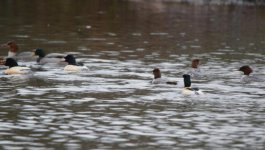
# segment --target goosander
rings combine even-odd
[[[64,56],[65,62],[66,62],[69,64],[64,67],[64,71],[71,72],[79,72],[85,70],[87,70],[87,67],[85,66],[81,66],[77,64],[74,56],[69,54],[69,56],[68,54],[65,58]]]
[[[13,41],[10,41],[5,44],[2,44],[1,47],[9,48],[8,55],[6,58],[14,58],[16,60],[28,61],[32,61],[36,60],[36,59],[33,54],[32,52],[22,52],[18,53],[19,49],[18,45]]]
[[[152,80],[152,84],[170,84],[177,85],[177,82],[168,81],[167,79],[163,78],[161,78],[161,73],[159,68],[155,68],[153,71],[154,79]]]
[[[240,82],[244,83],[257,82],[261,81],[262,80],[257,77],[250,75],[253,71],[251,67],[247,65],[241,67],[240,66],[239,71],[241,71],[245,74],[241,77]]]
[[[182,94],[185,95],[203,95],[204,93],[200,90],[197,88],[192,88],[191,85],[191,76],[187,74],[185,74],[183,75],[184,83],[184,89],[182,90]]]
[[[189,74],[191,77],[197,79],[195,78],[199,78],[203,77],[202,73],[199,67],[200,63],[200,60],[198,59],[193,59],[192,62],[191,66],[192,68],[185,74]]]
[[[8,69],[4,70],[4,74],[9,74],[7,75],[14,74],[26,74],[30,72],[30,68],[26,67],[24,67],[18,66],[18,65],[15,59],[11,58],[7,58],[6,61],[2,62],[2,64],[9,67]]]
[[[38,64],[42,65],[50,63],[65,65],[67,65],[67,63],[66,62],[62,62],[62,58],[63,60],[65,56],[64,54],[55,53],[51,53],[47,55],[45,53],[43,49],[38,48],[34,50],[35,55],[37,55],[38,56],[37,61]]]

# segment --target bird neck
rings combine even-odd
[[[249,76],[251,74],[248,72],[244,72],[244,75]]]
[[[75,60],[75,59],[68,61],[68,64],[71,65],[77,65],[76,61]]]
[[[18,52],[18,46],[16,45],[11,45],[10,48],[9,52],[10,51],[15,53]]]
[[[74,62],[70,62],[67,64],[72,65],[78,65]]]
[[[16,56],[17,53],[13,51],[8,51],[8,56],[6,57],[12,57]]]
[[[187,88],[191,87],[191,82],[190,78],[184,78],[184,87]]]
[[[39,58],[43,58],[47,55],[43,52],[41,53],[39,53]]]
[[[40,57],[38,58],[37,59],[38,64],[43,57]]]
[[[16,63],[11,63],[13,64],[9,65],[9,68],[15,67],[19,65]]]
[[[39,58],[44,58],[46,56],[44,55],[40,55]]]
[[[161,76],[154,76],[154,80],[155,79],[161,78]]]

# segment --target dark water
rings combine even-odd
[[[62,68],[44,66],[42,70],[35,70],[32,75],[20,76],[14,76],[0,75],[0,148],[9,150],[36,149],[157,149],[234,149],[254,149],[261,150],[265,148],[265,90],[264,82],[245,84],[239,83],[241,74],[236,71],[241,66],[246,64],[252,66],[255,74],[264,78],[265,70],[265,10],[263,6],[237,5],[190,5],[186,3],[179,3],[155,1],[93,0],[86,1],[80,0],[56,0],[36,1],[2,0],[0,4],[0,42],[4,43],[10,40],[15,40],[18,44],[21,51],[28,51],[34,48],[43,48],[47,52],[74,52],[77,56],[78,61],[82,61],[88,67],[88,71],[76,74],[65,73]],[[181,76],[189,67],[192,58],[199,58],[202,62],[201,68],[207,75],[207,79],[195,82],[194,86],[200,87],[204,92],[205,96],[181,96],[181,88],[169,85],[151,85],[152,69],[156,67],[161,68],[163,75],[173,80],[182,81]],[[24,65],[32,66],[36,62],[18,62]],[[0,55],[5,56],[8,51],[1,47]],[[0,69],[5,70],[2,65]]]

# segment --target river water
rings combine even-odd
[[[255,82],[248,84],[239,83],[242,74],[237,71],[241,65],[250,65],[253,69],[255,75],[264,78],[265,70],[265,10],[263,6],[238,5],[195,5],[184,3],[151,1],[100,0],[79,1],[71,0],[22,1],[16,0],[5,0],[0,2],[0,18],[1,44],[14,39],[18,44],[21,51],[29,51],[35,48],[42,48],[48,53],[55,52],[66,53],[70,52],[76,54],[77,60],[84,63],[88,70],[80,73],[65,73],[62,67],[43,66],[33,69],[33,73],[29,75],[17,76],[0,74],[0,149],[14,150],[31,149],[67,150],[91,149],[95,150],[110,149],[192,149],[196,150],[209,149],[248,149],[263,150],[265,146],[265,87],[264,82]],[[201,58],[201,69],[206,76],[203,80],[196,81],[192,84],[204,91],[205,95],[201,96],[182,96],[181,91],[182,87],[170,85],[153,85],[149,82],[153,79],[152,70],[156,67],[160,68],[163,76],[176,81],[182,82],[182,74],[190,68],[190,63],[193,58]],[[17,62],[21,65],[36,66],[34,62]],[[7,49],[1,48],[0,55],[5,57]],[[6,67],[0,66],[1,72]]]

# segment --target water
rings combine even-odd
[[[33,74],[24,76],[14,76],[0,75],[0,111],[0,148],[9,150],[32,149],[99,149],[237,149],[253,149],[262,150],[265,146],[265,119],[264,82],[259,83],[243,84],[239,83],[241,74],[236,71],[241,66],[246,64],[252,66],[256,75],[264,78],[265,70],[264,64],[265,50],[265,15],[263,6],[225,5],[192,5],[177,3],[156,1],[152,3],[141,1],[117,1],[113,0],[91,1],[42,1],[0,1],[0,29],[1,33],[0,42],[15,40],[19,45],[22,52],[41,46],[47,52],[74,52],[77,56],[77,60],[83,62],[88,67],[88,71],[76,74],[64,73],[62,67],[44,67],[34,70]],[[151,85],[152,69],[156,67],[160,68],[164,77],[181,82],[181,76],[189,67],[192,58],[200,58],[202,62],[201,68],[207,75],[206,79],[194,82],[193,85],[204,90],[205,96],[181,96],[181,88],[170,85]],[[18,62],[23,65],[34,66],[34,62]],[[3,57],[8,52],[2,47],[0,53]],[[5,70],[2,65],[0,69]]]

